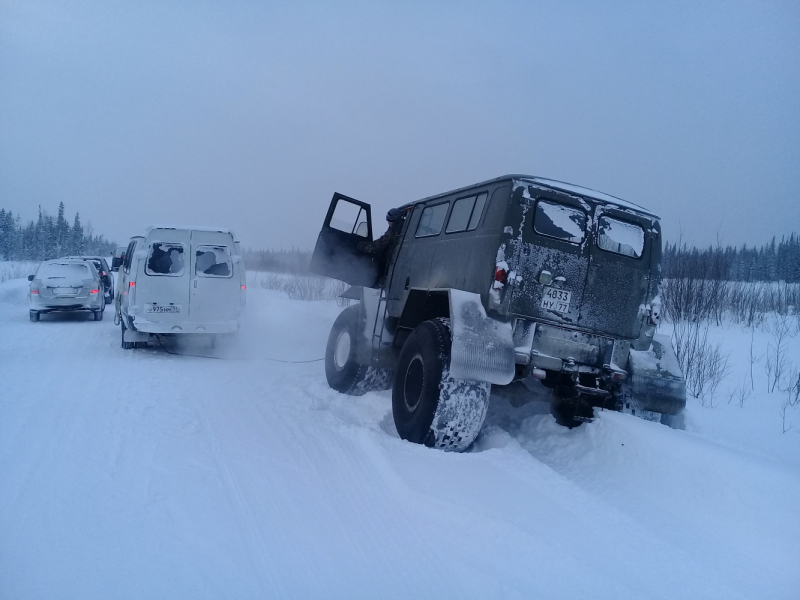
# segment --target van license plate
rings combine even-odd
[[[545,286],[543,296],[541,303],[541,308],[551,311],[562,313],[568,313],[570,308],[571,292],[548,286]]]
[[[174,305],[165,306],[155,305],[146,305],[145,310],[146,313],[180,313],[181,311],[180,306]]]

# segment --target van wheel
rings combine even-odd
[[[30,321],[33,322],[37,322],[40,320],[40,316],[39,312],[31,310],[29,313]]]
[[[127,329],[124,323],[124,320],[121,320],[120,324],[121,328],[121,347],[124,349],[133,349],[135,342],[126,342],[124,338],[124,334]]]
[[[330,387],[338,392],[353,395],[362,395],[366,392],[390,388],[391,374],[389,370],[362,365],[356,362],[357,345],[359,338],[359,308],[357,304],[343,310],[337,318],[331,330],[326,347],[325,362],[325,368],[326,378]]]
[[[485,419],[490,395],[490,383],[455,379],[450,374],[451,337],[448,319],[436,319],[423,322],[413,331],[404,344],[399,357],[393,385],[392,406],[395,425],[401,439],[448,451],[464,451],[470,446],[478,435]]]

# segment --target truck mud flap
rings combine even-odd
[[[459,290],[450,289],[449,294],[452,340],[450,373],[456,379],[479,381],[500,385],[506,385],[512,381],[515,373],[515,355],[511,323],[503,323],[488,317],[482,305],[480,295]]]
[[[629,369],[630,374],[629,387],[630,394],[624,394],[623,402],[631,404],[630,408],[642,411],[650,411],[674,416],[685,408],[686,400],[685,381],[668,335],[655,334],[651,349],[646,351],[630,350]]]

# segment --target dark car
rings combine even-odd
[[[69,256],[64,259],[91,261],[93,263],[101,279],[104,289],[105,304],[111,304],[114,300],[114,278],[105,258],[100,256]]]
[[[394,425],[403,439],[449,450],[466,450],[481,430],[493,384],[518,397],[533,396],[528,390],[546,388],[557,421],[570,427],[592,420],[594,407],[621,410],[678,427],[682,421],[686,388],[668,337],[655,334],[660,312],[661,231],[658,217],[640,206],[584,187],[526,175],[509,175],[402,205],[401,223],[390,226],[390,244],[372,242],[371,205],[339,194],[333,197],[312,258],[311,270],[352,284],[345,296],[361,302],[342,311],[330,334],[326,354],[326,375],[331,388],[355,395],[371,389],[392,387]]]

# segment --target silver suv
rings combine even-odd
[[[39,265],[35,274],[28,277],[30,282],[29,299],[29,313],[31,322],[38,322],[41,314],[59,311],[91,311],[96,322],[102,320],[105,303],[102,281],[93,263],[89,261],[66,259],[56,259],[43,262]]]

